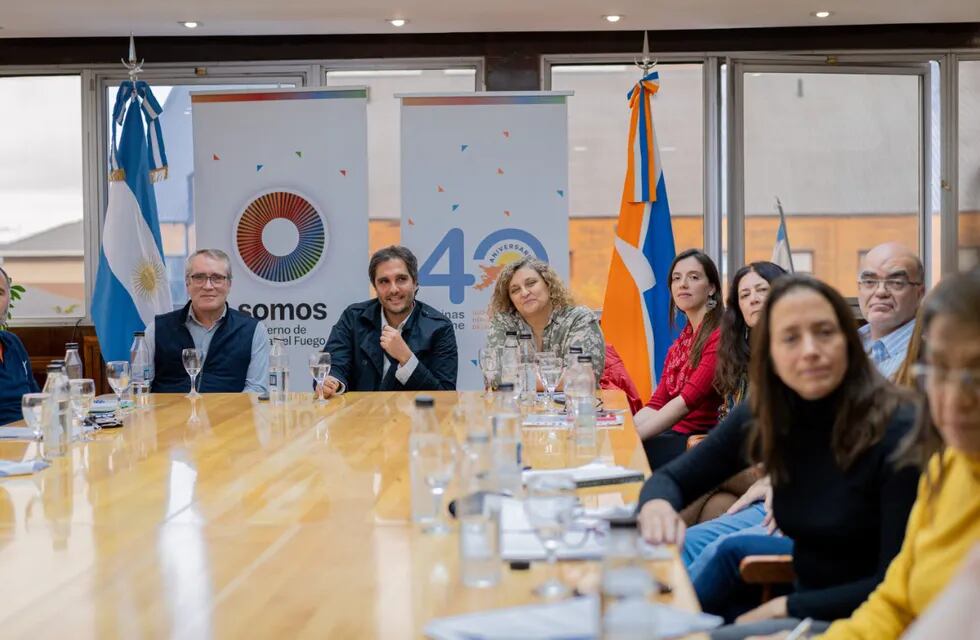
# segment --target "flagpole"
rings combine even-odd
[[[783,230],[786,244],[791,273],[795,273],[795,267],[793,263],[792,253],[788,238],[788,230],[786,226],[784,210],[780,200],[778,196],[776,196],[776,203],[780,219],[780,225]]]

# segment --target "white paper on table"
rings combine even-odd
[[[473,639],[494,640],[516,639],[537,640],[583,640],[595,638],[598,632],[598,602],[595,596],[570,599],[555,603],[530,605],[472,613],[429,621],[424,630],[425,635],[436,640],[469,640]],[[712,629],[720,625],[722,621],[721,617],[683,611],[667,605],[648,603],[644,609],[635,613],[653,619],[651,632],[662,638],[672,638]]]
[[[579,487],[594,486],[632,482],[642,482],[644,478],[642,472],[617,465],[613,465],[596,461],[578,467],[558,469],[538,470],[527,470],[523,472],[523,482],[526,484],[530,478],[539,475],[568,474],[572,476]]]
[[[522,424],[526,427],[572,427],[573,423],[573,419],[568,414],[560,413],[528,413],[523,419]],[[613,410],[601,412],[596,415],[596,428],[621,426],[625,423],[624,410]]]
[[[0,440],[35,440],[36,438],[34,430],[32,428],[24,426],[24,427],[17,426],[15,427],[6,427],[0,428]]]
[[[5,460],[0,460],[0,477],[7,477],[25,475],[31,474],[44,469],[51,465],[48,461],[40,460],[14,461]]]
[[[16,426],[14,427],[0,427],[0,440],[37,440],[33,428]],[[93,427],[89,426],[84,427],[72,426],[73,439],[79,437],[82,433],[86,433],[93,430]]]
[[[524,510],[523,501],[504,497],[500,502],[501,558],[506,561],[537,561],[546,559],[547,552],[531,525]],[[604,551],[604,534],[599,512],[582,512],[560,543],[556,555],[559,560],[597,560],[602,558]],[[672,557],[667,547],[649,545],[641,542],[640,553],[646,560],[668,560]]]

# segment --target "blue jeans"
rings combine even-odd
[[[721,540],[713,556],[695,580],[692,581],[703,611],[725,617],[726,621],[730,621],[759,604],[759,589],[742,582],[739,569],[740,561],[749,555],[793,554],[793,540],[779,535],[742,535],[729,535]]]
[[[765,513],[764,503],[759,501],[734,514],[725,514],[714,519],[694,526],[687,530],[681,558],[694,579],[693,567],[701,556],[707,554],[713,554],[718,541],[728,535],[751,529],[755,527],[761,527]],[[754,532],[760,534],[765,534],[764,530]]]

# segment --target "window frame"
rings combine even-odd
[[[736,172],[744,175],[741,152],[735,143],[736,112],[734,108],[735,64],[783,65],[787,68],[817,66],[823,73],[833,69],[851,73],[857,67],[886,73],[897,67],[917,67],[927,80],[931,79],[925,69],[931,61],[938,64],[939,103],[938,114],[932,114],[929,90],[920,90],[920,123],[939,116],[939,143],[938,166],[929,167],[933,153],[927,154],[920,168],[919,248],[930,282],[938,281],[939,275],[957,271],[958,265],[958,149],[958,90],[959,62],[980,60],[980,49],[962,48],[958,49],[930,49],[843,51],[825,50],[787,52],[733,50],[689,52],[655,52],[652,56],[660,62],[703,62],[704,92],[704,249],[719,265],[724,248],[731,269],[739,267],[744,256],[744,217],[731,215],[733,199],[739,199],[739,210],[744,209],[743,184],[735,185]],[[542,54],[540,67],[541,89],[551,88],[551,66],[565,64],[627,64],[636,61],[636,54],[610,53],[606,54]],[[936,176],[939,181],[939,230],[933,230],[929,209],[932,180]],[[932,273],[934,234],[938,234],[940,274]],[[920,139],[929,137],[924,127],[920,127]],[[723,233],[728,235],[723,248]]]
[[[91,287],[97,271],[97,258],[94,269],[90,267],[90,254],[88,242],[89,228],[87,194],[89,167],[87,151],[88,138],[90,134],[86,109],[86,84],[85,67],[81,65],[13,65],[0,67],[0,77],[79,76],[81,92],[81,133],[82,143],[80,151],[82,162],[82,226],[84,235],[82,243],[84,283],[84,315],[38,317],[22,318],[12,317],[7,327],[58,326],[72,326],[78,324],[91,324],[91,317],[89,307],[91,303]]]
[[[92,325],[91,302],[98,268],[103,220],[108,194],[108,150],[111,132],[106,115],[109,107],[106,89],[129,77],[127,71],[117,64],[68,64],[64,65],[14,65],[0,66],[0,76],[78,75],[81,83],[82,173],[82,198],[85,316],[80,316],[13,319],[10,326],[68,326],[77,324]],[[146,63],[139,77],[152,85],[165,84],[179,85],[198,84],[206,85],[262,83],[295,84],[300,87],[325,86],[327,70],[390,69],[475,68],[475,91],[485,91],[485,61],[484,57],[438,58],[422,58],[277,60],[272,61],[194,61],[183,63]]]
[[[430,57],[418,58],[377,58],[335,59],[325,60],[320,63],[320,81],[322,86],[330,86],[327,81],[328,72],[345,71],[396,71],[401,70],[466,69],[473,68],[475,72],[475,92],[485,91],[485,61],[483,57],[464,57],[452,58]]]
[[[721,260],[722,246],[722,227],[721,222],[722,200],[722,187],[720,154],[721,144],[720,62],[718,57],[702,53],[657,53],[653,55],[658,64],[702,64],[703,141],[702,222],[704,251],[717,262]],[[636,64],[637,56],[628,54],[547,54],[541,56],[540,67],[541,89],[550,91],[552,87],[552,67],[559,66],[597,64]]]
[[[959,112],[960,62],[980,62],[980,50],[976,49],[951,50],[947,55],[946,71],[943,76],[945,82],[941,89],[944,120],[948,125],[944,130],[943,142],[945,147],[943,159],[949,169],[943,173],[942,195],[944,205],[948,205],[951,215],[942,218],[940,249],[943,260],[943,272],[959,271],[960,248],[968,249],[973,247],[961,247],[959,236],[959,215],[960,211],[959,194]]]
[[[733,273],[745,261],[745,213],[744,102],[744,77],[750,73],[786,73],[866,75],[905,75],[918,77],[919,105],[918,120],[919,146],[917,227],[918,231],[918,252],[926,269],[926,282],[933,282],[931,263],[932,230],[930,213],[934,171],[931,149],[932,145],[930,123],[933,116],[930,90],[932,74],[929,64],[934,58],[915,60],[889,60],[878,64],[864,56],[854,59],[830,56],[795,56],[790,59],[749,58],[733,59],[729,67],[730,99],[728,139],[728,216],[727,223],[729,272]]]
[[[149,81],[151,87],[162,85],[198,85],[212,87],[219,85],[239,85],[252,83],[285,85],[292,84],[298,87],[317,86],[310,84],[310,79],[317,80],[315,65],[292,63],[287,64],[207,63],[193,63],[189,65],[146,65],[138,79]],[[94,277],[97,272],[104,216],[101,212],[105,211],[108,201],[108,159],[111,131],[109,115],[112,97],[108,91],[129,77],[127,71],[114,65],[107,69],[94,71],[90,88],[95,92],[96,138],[102,142],[94,150],[93,159],[102,170],[99,176],[95,218],[97,222],[96,234],[97,242],[92,246],[89,255],[94,257],[92,269],[93,277],[92,287],[86,292],[90,301],[94,290]],[[90,316],[86,323],[92,324]]]
[[[941,273],[954,272],[958,269],[959,181],[959,135],[958,118],[960,62],[980,61],[980,48],[875,50],[842,52],[831,50],[796,52],[730,51],[655,52],[658,62],[703,64],[704,170],[704,246],[707,253],[720,262],[722,254],[723,200],[728,207],[726,227],[729,268],[744,255],[744,218],[736,219],[731,204],[736,191],[733,176],[744,168],[734,166],[731,159],[738,156],[734,125],[735,64],[823,66],[846,71],[858,67],[882,69],[938,63],[940,140],[938,176],[940,180],[939,247]],[[106,124],[105,83],[127,77],[118,64],[0,65],[0,76],[79,75],[82,85],[81,99],[85,316],[14,319],[11,326],[62,326],[92,323],[90,307],[101,243],[101,224],[106,200],[108,134]],[[281,81],[308,87],[325,85],[328,70],[475,68],[475,91],[485,91],[485,58],[476,57],[324,59],[265,61],[210,61],[146,64],[140,77],[155,82],[216,84]],[[620,53],[601,54],[545,54],[540,56],[540,88],[551,90],[551,66],[568,64],[627,64],[635,62],[636,55]],[[920,248],[924,264],[932,264],[931,222],[927,208],[929,194],[919,212]],[[922,190],[930,188],[928,177],[938,173],[922,166]],[[928,91],[924,91],[920,121],[929,113]],[[721,66],[728,65],[724,80]],[[931,282],[940,274],[931,274]]]

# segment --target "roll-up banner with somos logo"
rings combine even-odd
[[[459,349],[458,389],[482,389],[477,351],[485,344],[488,321],[487,309],[499,272],[507,263],[531,254],[550,263],[567,283],[569,278],[567,109],[566,100],[571,92],[489,92],[464,94],[401,94],[401,179],[402,201],[401,224],[402,242],[416,253],[420,267],[420,298],[443,312],[454,322]]]
[[[280,338],[286,346],[292,374],[291,391],[309,389],[308,353],[323,348],[331,328],[347,305],[370,297],[367,270],[368,248],[368,217],[366,87],[198,92],[191,94],[194,144],[194,199],[197,248],[218,248],[230,254],[234,276],[228,304],[266,323],[270,336]]]

